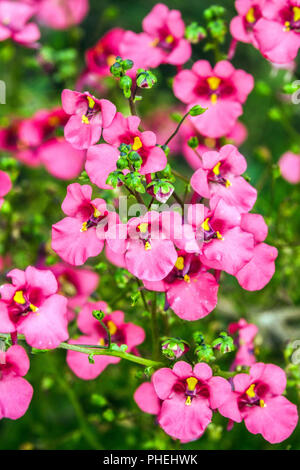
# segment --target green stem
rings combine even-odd
[[[186,177],[180,173],[173,169],[171,171],[174,176],[189,184],[190,182],[189,178]]]
[[[160,348],[159,340],[159,336],[157,320],[157,296],[155,291],[153,294],[153,298],[151,306],[151,319],[152,339],[152,348],[154,360],[159,358],[159,346]]]
[[[97,345],[89,347],[85,347],[84,345],[75,345],[62,342],[56,349],[72,350],[78,352],[84,353],[90,355],[101,355],[117,357],[148,367],[161,367],[163,364],[159,362],[148,359],[143,358],[123,351],[119,351],[105,348],[105,349],[101,348]],[[10,334],[4,334],[0,333],[0,338],[10,338]],[[18,335],[18,340],[25,341],[24,335]]]
[[[171,140],[175,137],[184,121],[189,114],[189,110],[182,118],[178,124],[175,130],[172,135],[168,138],[164,145],[166,145],[167,146]]]

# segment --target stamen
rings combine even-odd
[[[294,21],[296,22],[300,20],[300,8],[296,6],[294,6],[293,9],[294,17]]]
[[[265,400],[260,399],[259,401],[259,405],[262,409],[263,408],[267,406],[264,401]]]
[[[90,123],[88,117],[86,115],[82,115],[82,123],[87,124],[89,124]]]
[[[198,381],[199,380],[194,377],[190,377],[186,379],[187,384],[189,392],[190,391],[194,391],[198,382]]]
[[[284,31],[288,31],[286,32],[290,31],[291,27],[290,29],[290,22],[288,21],[287,20],[284,24],[285,28],[284,26]]]
[[[13,299],[16,303],[21,304],[25,304],[26,302],[25,297],[24,299],[23,291],[17,291],[14,296]]]
[[[216,235],[218,239],[223,240],[224,240],[223,236],[221,235],[219,231],[216,231]]]
[[[213,93],[211,96],[211,100],[212,104],[215,104],[217,102],[218,98],[217,94]]]
[[[174,42],[174,37],[172,35],[168,35],[165,39],[165,43],[166,41],[169,45],[170,44]]]
[[[253,24],[251,23],[255,23],[256,20],[255,15],[255,11],[253,7],[251,7],[248,12],[246,16],[246,20],[247,22]]]
[[[201,229],[202,227],[204,231],[210,231],[210,227],[208,223],[208,222],[210,219],[211,218],[206,218],[202,224],[201,225]]]
[[[81,230],[80,228],[80,232],[86,232],[87,230],[87,222],[84,222],[82,225]]]
[[[246,390],[246,394],[247,394],[249,398],[253,398],[257,395],[256,394],[254,390],[256,385],[255,383],[253,384],[251,384],[249,388]]]
[[[147,251],[152,249],[151,244],[147,241],[145,244],[145,250]]]
[[[189,396],[186,398],[185,405],[189,405],[187,406],[191,405],[192,401],[190,396]]]
[[[30,310],[31,308],[32,312],[35,312],[39,310],[38,307],[34,306],[36,305],[30,304]]]
[[[89,96],[87,96],[87,97],[89,108],[93,109],[95,105],[95,102],[93,98]]]
[[[184,268],[184,258],[180,256],[179,256],[176,261],[175,266],[178,270],[183,270]]]
[[[211,90],[215,91],[216,90],[217,90],[220,84],[221,80],[219,77],[208,77],[207,80],[209,86]]]
[[[148,229],[148,223],[143,223],[139,224],[137,228],[138,228],[141,233],[146,233]]]
[[[96,208],[95,207],[94,212],[93,214],[95,218],[97,218],[101,216],[101,212]]]
[[[225,187],[227,188],[231,186],[232,186],[232,184],[227,178],[225,182]]]
[[[220,170],[221,162],[218,162],[213,169],[214,170],[212,170],[215,175],[218,176],[220,175]]]
[[[143,146],[141,141],[139,137],[135,137],[134,139],[134,143],[133,144],[132,149],[135,151],[139,150]]]
[[[190,276],[186,274],[184,277],[184,281],[188,283],[190,283]]]
[[[155,38],[150,44],[150,46],[155,47],[159,44],[160,41],[159,38]]]

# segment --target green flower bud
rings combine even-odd
[[[191,137],[188,141],[188,146],[193,149],[196,149],[199,145],[199,141],[197,137],[195,136],[193,137]]]

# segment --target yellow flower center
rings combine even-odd
[[[220,78],[216,77],[212,76],[214,77],[211,77],[207,78],[207,81],[210,89],[213,91],[217,90],[220,84],[221,80]]]
[[[168,35],[165,39],[165,42],[169,44],[173,43],[174,41],[174,37],[172,35]]]
[[[147,251],[152,249],[151,245],[148,241],[145,243],[145,247],[144,247],[146,251]]]
[[[159,38],[155,38],[150,44],[150,46],[155,47],[159,44],[160,41]]]
[[[101,212],[96,208],[94,208],[94,213],[93,214],[95,218],[97,218],[101,216]]]
[[[263,408],[267,406],[264,401],[265,400],[260,399],[259,402],[260,407]]]
[[[148,223],[142,223],[138,225],[138,228],[141,233],[146,233],[148,229]]]
[[[249,388],[246,390],[246,394],[247,394],[249,398],[254,398],[256,396],[255,389],[256,384],[251,384]]]
[[[82,123],[86,124],[90,124],[88,117],[86,115],[82,115]]]
[[[105,345],[105,341],[104,338],[100,338],[99,343],[100,346],[104,346]]]
[[[115,323],[110,320],[110,321],[107,322],[107,327],[111,335],[114,335],[115,334],[117,330],[117,325],[116,327]]]
[[[87,222],[84,222],[82,225],[81,230],[80,228],[80,232],[86,232],[87,230]]]
[[[180,256],[179,256],[176,261],[175,266],[178,270],[183,270],[184,268],[184,258]]]
[[[25,297],[24,299],[23,291],[17,291],[14,296],[13,299],[16,303],[21,304],[25,304],[26,302]]]
[[[110,67],[111,66],[115,63],[116,59],[116,56],[112,55],[110,55],[108,56],[106,61],[108,66]]]
[[[216,176],[220,175],[220,170],[221,162],[218,162],[214,167],[212,171],[213,171],[213,172]]]
[[[194,392],[195,389],[198,382],[198,380],[197,379],[193,377],[190,377],[186,379],[187,387],[188,387],[188,391],[193,392]],[[191,396],[188,396],[186,399],[185,404],[187,405],[191,405],[192,401]]]
[[[246,16],[246,20],[247,22],[253,24],[251,23],[255,23],[256,20],[255,15],[255,11],[253,7],[251,7],[248,11]]]
[[[141,141],[139,137],[136,136],[134,139],[134,143],[133,144],[132,149],[135,151],[139,150],[143,146]]]
[[[59,116],[51,116],[48,121],[49,125],[54,127],[58,125],[59,125],[60,121],[61,120],[57,117]]]
[[[203,228],[203,230],[208,231],[210,230],[210,226],[209,226],[208,222],[210,219],[208,218],[207,217],[201,225],[201,228]]]
[[[87,97],[89,108],[93,109],[95,105],[95,102],[93,98],[89,96],[87,96]]]
[[[190,283],[190,276],[186,274],[184,277],[184,281],[188,283]]]
[[[211,96],[211,100],[212,104],[216,104],[216,103],[218,99],[218,97],[216,93],[213,93]]]
[[[294,6],[293,9],[294,17],[294,21],[296,22],[300,20],[300,8],[296,6]]]

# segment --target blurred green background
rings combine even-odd
[[[239,44],[233,62],[236,67],[244,69],[255,76],[255,88],[247,100],[241,120],[248,129],[248,138],[241,148],[248,161],[247,174],[258,191],[258,199],[254,211],[262,214],[270,227],[267,242],[279,248],[276,274],[268,286],[258,293],[245,292],[233,278],[227,275],[222,276],[218,308],[201,322],[192,323],[184,322],[170,311],[160,315],[160,331],[163,332],[164,315],[168,318],[172,336],[179,336],[189,341],[196,330],[202,331],[208,339],[227,328],[229,322],[243,317],[261,327],[258,339],[258,359],[286,367],[290,378],[287,396],[293,401],[299,403],[300,377],[299,366],[292,367],[289,351],[284,352],[288,342],[300,338],[300,293],[299,289],[300,263],[299,235],[300,231],[299,204],[299,186],[293,186],[281,179],[276,162],[287,149],[300,153],[300,106],[291,104],[290,96],[282,93],[284,85],[300,78],[298,65],[294,73],[275,69],[251,45]],[[75,377],[65,364],[65,353],[61,351],[33,354],[29,351],[32,366],[27,377],[34,387],[35,393],[27,414],[16,422],[5,420],[0,421],[0,449],[282,449],[300,449],[300,432],[298,428],[289,439],[281,444],[271,446],[262,437],[250,434],[243,424],[234,426],[232,431],[226,432],[227,420],[217,415],[202,438],[194,443],[180,445],[168,437],[155,424],[154,418],[139,411],[133,400],[133,392],[145,378],[142,367],[124,361],[115,366],[110,366],[93,382],[85,382]],[[28,117],[38,110],[60,104],[60,93],[66,87],[73,88],[80,73],[84,68],[84,54],[86,49],[94,45],[105,32],[115,26],[141,32],[141,21],[156,3],[155,1],[91,0],[89,13],[83,23],[66,31],[42,30],[41,45],[55,57],[56,73],[46,74],[38,63],[35,51],[23,48],[8,42],[0,43],[0,79],[7,83],[7,105],[0,105],[0,126],[6,126],[14,116]],[[9,171],[14,181],[14,189],[7,197],[0,216],[0,253],[12,256],[12,266],[23,269],[28,265],[36,262],[41,245],[49,242],[52,224],[63,218],[60,206],[69,183],[57,180],[42,168],[32,169],[11,160],[8,154],[2,153],[0,157],[0,169]],[[90,265],[96,265],[102,280],[94,298],[106,300],[113,308],[125,310],[127,321],[133,321],[144,327],[149,336],[149,320],[140,299],[136,306],[131,306],[130,295],[134,289],[133,285],[119,286],[115,268],[111,267],[109,275],[102,255]],[[140,115],[155,115],[157,108],[178,105],[169,83],[176,69],[163,65],[158,72],[158,85],[148,92],[139,106]],[[186,25],[195,20],[204,25],[203,11],[213,3],[207,0],[174,1],[164,1],[171,8],[180,9]],[[118,104],[118,109],[127,112],[127,104],[117,86],[111,87],[109,97]],[[193,61],[203,58],[214,61],[212,53],[204,53],[202,41],[193,48]],[[192,174],[183,157],[173,155],[172,160],[176,168],[188,176]],[[228,25],[235,12],[232,0],[222,0]],[[141,355],[149,357],[151,337],[140,347]],[[221,52],[227,52],[231,40],[228,32]],[[232,362],[233,353],[224,360],[225,367]],[[170,118],[170,129],[176,125]]]

